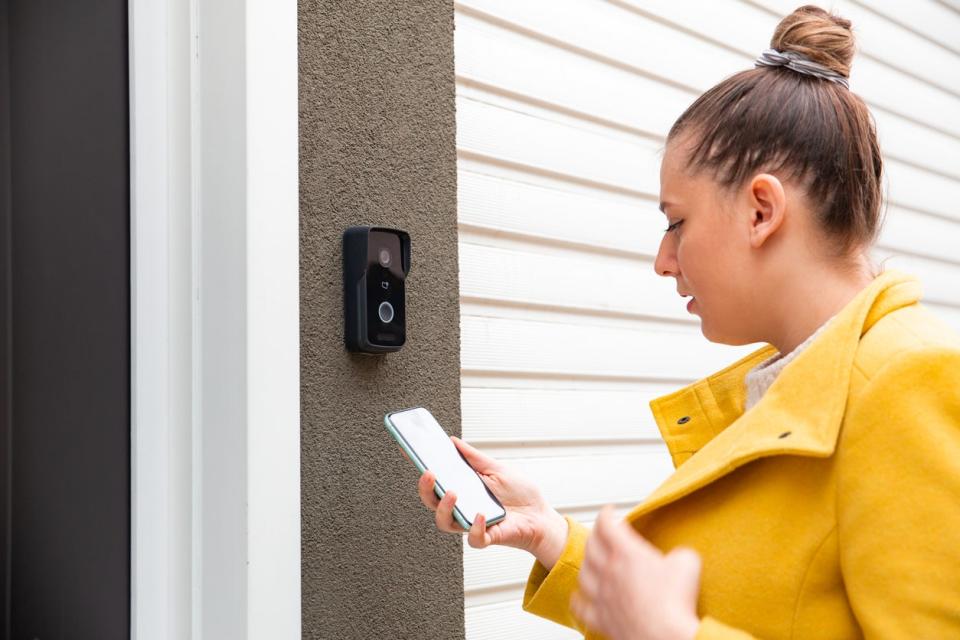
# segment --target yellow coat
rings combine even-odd
[[[677,470],[626,516],[636,530],[665,552],[680,544],[695,548],[703,559],[697,639],[807,638],[960,638],[960,337],[920,303],[921,285],[915,277],[889,268],[855,296],[808,346],[783,369],[756,406],[744,413],[744,373],[777,350],[769,345],[699,381],[649,403]],[[538,561],[531,569],[522,608],[599,639],[570,614],[569,604],[589,531],[569,517],[570,533],[559,561],[549,573]]]

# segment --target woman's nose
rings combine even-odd
[[[657,274],[661,276],[675,276],[677,272],[676,259],[669,239],[666,235],[661,241],[654,263],[654,269]]]

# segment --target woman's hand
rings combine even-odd
[[[613,640],[658,640],[693,639],[700,624],[696,612],[701,566],[699,554],[689,547],[676,547],[665,555],[640,535],[626,521],[616,519],[612,508],[607,506],[600,513],[586,545],[585,555],[578,577],[580,590],[571,597],[572,613],[591,629],[601,632]]]
[[[483,548],[492,545],[502,545],[522,549],[531,553],[548,569],[552,568],[561,553],[566,541],[567,533],[567,521],[547,503],[535,485],[505,465],[488,456],[456,437],[451,437],[455,445],[467,461],[480,475],[490,490],[506,509],[507,515],[502,521],[487,528],[484,515],[476,514],[468,535],[468,543],[474,548]],[[457,495],[448,490],[440,501],[434,491],[435,475],[428,469],[420,478],[418,490],[422,503],[436,513],[436,525],[442,532],[463,533],[463,529],[454,519],[452,514]]]

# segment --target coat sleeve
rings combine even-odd
[[[564,516],[568,524],[568,534],[566,543],[557,562],[549,571],[539,561],[535,561],[528,578],[523,599],[522,608],[526,611],[582,632],[586,631],[581,623],[572,615],[569,605],[570,596],[576,589],[579,570],[583,559],[586,542],[589,535],[589,529],[569,516]]]
[[[892,359],[869,380],[860,399],[851,407],[837,451],[837,522],[841,569],[849,602],[866,638],[925,638],[960,637],[960,349],[925,347]]]

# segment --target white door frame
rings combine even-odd
[[[221,638],[300,638],[300,513],[297,21],[296,0],[129,0],[131,127],[131,346],[132,404],[131,481],[132,521],[131,630],[134,640],[215,640]]]

